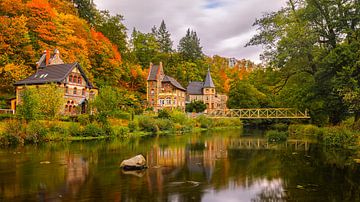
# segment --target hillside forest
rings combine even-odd
[[[345,0],[341,2],[334,0],[289,0],[286,5],[278,11],[266,14],[253,22],[259,33],[254,36],[247,45],[261,45],[265,48],[262,55],[263,65],[257,65],[248,60],[239,60],[235,66],[230,67],[227,58],[216,55],[210,57],[203,53],[200,39],[195,30],[188,29],[177,45],[171,40],[171,34],[166,28],[166,18],[146,33],[125,27],[123,23],[124,18],[121,14],[113,15],[105,10],[100,10],[89,0],[0,0],[0,108],[6,108],[8,99],[15,96],[13,82],[27,77],[36,70],[36,63],[44,51],[58,49],[65,63],[78,62],[86,72],[92,82],[100,89],[117,91],[121,98],[117,106],[125,110],[131,108],[141,112],[146,104],[146,78],[150,63],[163,63],[165,73],[175,78],[185,87],[191,81],[202,81],[209,67],[218,92],[229,94],[228,108],[272,107],[291,107],[310,110],[313,122],[319,124],[336,124],[348,117],[354,115],[357,121],[360,117],[360,4],[359,0]]]

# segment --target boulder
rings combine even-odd
[[[145,160],[144,156],[140,155],[138,155],[129,159],[123,160],[120,165],[121,168],[125,170],[141,170],[147,168],[146,164],[146,160]]]

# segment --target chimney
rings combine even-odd
[[[46,51],[46,62],[45,63],[47,67],[49,65],[50,55],[50,51],[46,50],[45,53]]]

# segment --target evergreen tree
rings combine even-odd
[[[94,26],[96,22],[96,16],[98,16],[98,12],[94,3],[93,4],[93,0],[75,0],[73,1],[75,5],[75,6],[78,11],[79,16],[87,21],[90,25]]]
[[[158,30],[155,26],[152,28],[152,32],[156,38],[157,41],[159,45],[159,48],[160,52],[165,53],[169,53],[173,51],[172,49],[173,43],[171,40],[169,31],[167,29],[164,21],[163,19],[160,26]]]
[[[200,40],[197,36],[196,32],[189,29],[188,28],[186,35],[180,40],[178,48],[179,53],[183,56],[184,59],[190,61],[195,61],[204,57],[203,56],[202,48],[200,45]]]

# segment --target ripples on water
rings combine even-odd
[[[0,150],[0,201],[219,201],[223,202],[232,201],[360,201],[359,170],[357,165],[352,163],[351,157],[352,153],[347,151],[326,150],[316,144],[302,141],[291,141],[278,145],[269,144],[258,136],[252,135],[251,131],[244,134],[240,131],[229,131],[210,134],[196,134],[155,138],[120,140],[63,143],[54,143],[42,145]],[[119,165],[122,160],[141,153],[146,157],[149,169],[135,172],[125,172],[119,169]]]

